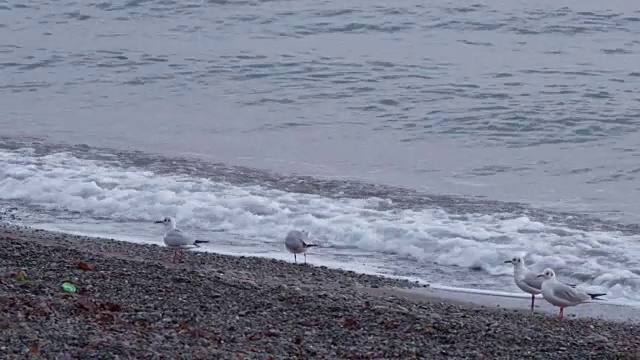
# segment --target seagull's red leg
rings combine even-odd
[[[558,320],[562,320],[563,318],[563,307],[560,307],[559,313],[558,316]]]
[[[174,248],[173,252],[172,263],[175,263],[176,255],[176,251]]]
[[[534,311],[534,306],[535,296],[532,294],[531,300],[532,298],[531,305],[531,311]]]

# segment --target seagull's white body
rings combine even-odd
[[[292,230],[285,236],[285,246],[288,251],[294,254],[294,260],[297,264],[297,259],[296,254],[304,253],[305,260],[306,264],[306,251],[311,247],[317,246],[318,245],[308,244],[307,241],[309,241],[309,235],[307,231],[303,230]]]
[[[514,267],[514,279],[517,286],[522,290],[530,294],[536,295],[541,293],[542,281],[541,279],[537,278],[537,274],[526,267],[524,263],[520,263]]]
[[[198,243],[205,243],[209,241],[196,240],[186,234],[176,227],[176,222],[174,218],[170,217],[167,217],[160,221],[155,222],[164,224],[165,229],[165,233],[163,239],[166,246],[174,250],[173,258],[172,262],[175,262],[177,252],[181,253],[180,254],[180,259],[182,259],[182,250],[186,248],[193,247],[198,247]]]
[[[563,308],[574,306],[595,299],[600,296],[607,295],[605,294],[592,294],[581,291],[561,282],[557,281],[555,273],[552,269],[548,268],[541,274],[537,276],[543,279],[543,281],[541,288],[542,296],[546,301],[555,306],[560,308],[558,318],[562,320],[563,314]]]
[[[185,248],[188,247],[195,246],[195,240],[186,234],[181,231],[181,229],[173,228],[166,231],[163,239],[166,246],[169,247]]]
[[[532,312],[534,310],[535,296],[542,293],[541,287],[543,280],[537,277],[537,273],[533,272],[527,268],[522,257],[514,257],[514,258],[504,262],[513,264],[514,268],[514,280],[517,286],[523,291],[532,295],[531,308]]]

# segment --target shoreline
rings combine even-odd
[[[474,306],[512,309],[516,310],[529,308],[530,295],[520,292],[510,292],[498,290],[487,290],[471,288],[452,287],[435,283],[430,283],[422,279],[391,275],[360,267],[345,267],[335,262],[325,262],[315,265],[311,259],[309,265],[317,267],[325,267],[329,269],[348,272],[406,282],[418,287],[428,287],[429,291],[394,292],[394,295],[412,299],[419,299],[424,296],[428,300],[432,298]],[[568,308],[566,316],[607,320],[625,322],[640,323],[640,304],[632,303],[623,300],[603,298],[605,299],[594,303],[599,305],[584,304],[574,307]],[[194,252],[210,253],[222,256],[256,258],[280,261],[289,263],[290,253],[286,252],[262,254],[250,253],[239,253],[225,250],[217,251],[213,250],[208,247],[193,249]],[[119,241],[138,245],[162,247],[161,242],[153,243],[128,239],[108,239],[99,234],[92,234],[54,229],[44,227],[42,231],[58,234],[69,235],[98,240]],[[546,302],[541,295],[537,295],[535,305],[536,311],[540,310],[551,315],[557,314],[557,309]],[[393,292],[398,289],[386,289]],[[625,314],[631,314],[631,320]]]
[[[426,288],[396,289],[374,289],[367,291],[371,294],[382,296],[394,296],[417,301],[446,301],[470,308],[487,308],[499,311],[508,311],[517,312],[525,315],[530,314],[530,296],[503,296],[479,293],[460,290],[443,289],[436,287]],[[571,307],[565,309],[565,319],[591,319],[640,325],[640,307],[602,301],[592,301]],[[558,308],[550,305],[538,294],[535,301],[534,312],[554,318],[558,313]]]
[[[118,355],[124,358],[241,358],[412,358],[493,358],[500,357],[553,358],[579,358],[617,354],[623,358],[637,357],[640,346],[640,326],[628,318],[637,315],[626,310],[615,317],[609,307],[603,313],[611,315],[606,319],[596,319],[589,313],[591,304],[579,305],[566,312],[577,315],[559,322],[545,309],[529,314],[527,300],[468,294],[417,286],[412,282],[318,266],[297,265],[276,259],[222,255],[211,252],[186,252],[182,264],[170,264],[170,251],[163,247],[65,234],[0,223],[0,310],[10,315],[1,321],[4,344],[0,349],[12,358],[22,357],[30,349],[46,358],[105,358]],[[73,282],[78,287],[78,293],[65,293],[59,289],[64,280]],[[16,279],[21,270],[25,279]],[[84,271],[78,263],[88,264]]]
[[[453,287],[437,283],[431,283],[419,278],[393,275],[380,272],[370,268],[355,266],[346,266],[335,261],[323,261],[319,263],[314,263],[313,254],[309,264],[318,267],[324,267],[340,271],[354,272],[359,274],[382,277],[395,280],[404,281],[428,287],[434,291],[426,293],[410,294],[411,299],[417,296],[436,297],[444,300],[470,304],[477,306],[494,307],[498,308],[503,307],[518,309],[523,299],[530,300],[529,295],[522,292],[510,292],[502,290],[486,290],[475,288]],[[614,308],[613,312],[606,310],[600,311],[596,308],[590,307],[586,312],[584,304],[570,309],[577,309],[575,316],[595,318],[616,321],[628,321],[625,317],[620,315],[627,309],[639,318],[636,322],[640,323],[640,304],[635,302],[622,299],[605,299],[596,303]],[[240,253],[225,249],[211,249],[208,245],[192,251],[235,257],[251,257],[288,262],[291,254],[285,251],[278,252],[260,253],[244,252]],[[81,232],[83,231],[66,231],[62,229],[47,227],[40,228],[47,232],[97,239],[108,239],[102,234]],[[137,240],[133,238],[111,238],[110,241],[121,241],[134,244],[163,246],[160,241],[154,242],[147,240]],[[543,310],[552,314],[554,309],[539,294],[536,298],[536,308],[539,308],[541,303]],[[408,294],[399,293],[400,297]],[[569,310],[568,316],[573,316]]]

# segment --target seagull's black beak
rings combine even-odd
[[[155,221],[156,224],[160,224],[165,222],[161,220],[160,220],[159,221]]]
[[[508,261],[504,261],[504,263],[511,263],[512,265],[512,260],[506,260]]]
[[[540,274],[535,277],[539,278],[544,277],[546,276],[544,274]]]

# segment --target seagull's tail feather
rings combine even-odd
[[[314,247],[319,247],[319,245],[315,244],[306,244],[305,242],[304,246],[307,248]]]
[[[588,294],[591,298],[593,300],[604,300],[602,299],[597,298],[601,296],[607,295],[606,293],[602,293],[596,294],[588,293]]]

